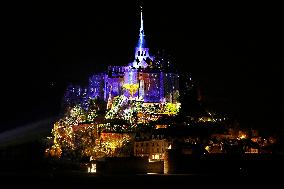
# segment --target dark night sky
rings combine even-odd
[[[278,37],[283,33],[281,26],[283,14],[279,11],[262,6],[258,7],[251,7],[240,5],[207,5],[194,5],[173,1],[154,4],[144,1],[144,17],[146,38],[151,52],[160,49],[164,49],[175,57],[177,67],[181,70],[192,74],[199,84],[206,102],[237,117],[243,122],[256,127],[264,127],[279,128],[283,125],[281,119],[282,85],[282,71],[281,67],[284,61],[283,48],[283,40]],[[137,2],[120,2],[113,3],[107,1],[104,3],[80,6],[67,4],[58,6],[45,4],[8,6],[2,24],[4,52],[2,58],[2,100],[3,112],[0,130],[4,130],[53,115],[57,115],[64,90],[68,82],[75,83],[82,83],[86,81],[89,75],[97,71],[102,71],[107,64],[121,65],[132,61],[139,30],[139,16]]]

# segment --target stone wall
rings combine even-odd
[[[102,160],[96,162],[97,172],[99,174],[137,174],[156,173],[163,173],[163,161],[154,162],[150,162],[149,163],[148,158],[140,157],[115,157],[111,158],[106,158]]]

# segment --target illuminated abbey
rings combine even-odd
[[[181,105],[179,101],[179,77],[178,73],[173,71],[170,60],[166,57],[161,55],[151,56],[149,50],[145,42],[142,8],[140,14],[140,27],[138,43],[135,49],[134,60],[127,65],[123,66],[109,66],[105,72],[95,74],[89,77],[89,82],[87,87],[83,88],[79,86],[70,85],[65,92],[64,101],[65,107],[63,116],[54,125],[50,139],[50,144],[46,151],[46,153],[52,156],[63,157],[68,157],[74,153],[78,156],[91,157],[95,159],[102,157],[125,156],[133,155],[134,148],[133,143],[138,133],[144,129],[154,129],[167,126],[153,123],[163,117],[174,116],[178,114]],[[162,156],[162,151],[158,157]]]
[[[141,7],[140,18],[140,24],[139,37],[135,52],[134,60],[125,66],[109,66],[106,72],[94,74],[89,79],[89,85],[85,88],[70,86],[67,90],[65,96],[65,100],[68,105],[72,104],[81,103],[84,107],[88,107],[88,99],[93,99],[97,98],[102,99],[106,102],[108,102],[108,108],[110,108],[113,98],[122,95],[132,99],[142,101],[146,103],[163,103],[168,102],[175,103],[179,103],[179,75],[172,70],[171,67],[170,60],[166,58],[157,56],[151,56],[149,49],[146,45],[143,22],[142,8]]]
[[[55,122],[48,141],[45,153],[48,157],[64,158],[79,161],[83,158],[89,158],[92,166],[88,172],[95,172],[95,161],[109,157],[139,157],[146,158],[150,162],[163,161],[168,162],[167,151],[178,149],[187,154],[228,153],[233,145],[240,147],[239,142],[248,137],[248,132],[234,129],[227,129],[228,126],[234,128],[234,122],[227,118],[214,112],[210,112],[201,106],[199,96],[190,77],[185,81],[184,75],[180,76],[173,68],[170,60],[162,55],[151,56],[149,49],[146,45],[144,32],[142,8],[140,14],[140,26],[138,43],[135,49],[134,60],[125,66],[109,66],[105,72],[95,74],[89,77],[89,84],[85,87],[70,85],[65,92],[64,101],[65,106],[64,113],[59,120]],[[242,146],[243,152],[250,153],[258,153],[258,149],[247,146]],[[167,165],[163,169],[168,172]]]

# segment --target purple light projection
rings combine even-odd
[[[68,104],[72,104],[80,102],[80,104],[87,106],[88,99],[100,98],[106,101],[110,98],[121,95],[130,96],[129,91],[124,89],[123,84],[138,84],[139,86],[137,91],[133,97],[142,99],[146,102],[153,102],[158,103],[162,101],[173,102],[177,102],[178,100],[175,96],[179,89],[178,73],[170,73],[173,70],[165,69],[160,65],[169,63],[165,58],[155,60],[149,53],[149,48],[146,47],[143,22],[143,16],[142,7],[141,7],[140,16],[140,26],[138,43],[135,49],[135,60],[126,66],[108,66],[108,70],[104,73],[94,74],[89,79],[89,84],[88,88],[72,87],[67,88],[65,99]],[[146,61],[147,59],[151,61],[150,66]],[[83,88],[85,92],[81,92]],[[164,63],[160,62],[164,60]]]

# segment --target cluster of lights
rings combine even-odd
[[[78,105],[68,110],[64,118],[56,122],[52,130],[53,140],[53,145],[45,151],[52,156],[61,156],[66,151],[72,151],[78,153],[82,156],[91,156],[94,158],[117,155],[119,150],[132,140],[129,134],[124,134],[130,131],[134,131],[137,127],[137,123],[147,123],[158,120],[161,116],[161,114],[169,114],[174,115],[178,113],[180,105],[171,103],[160,103],[163,105],[157,105],[151,104],[144,105],[142,100],[134,100],[123,95],[114,98],[112,101],[112,107],[106,112],[105,119],[106,124],[96,121],[97,114],[95,110],[88,110],[86,111]],[[124,121],[126,122],[118,122],[118,120]],[[116,120],[113,122],[110,120]],[[104,133],[109,132],[111,133]]]
[[[174,115],[178,114],[178,113],[180,109],[180,103],[168,103],[166,102],[159,105],[152,104],[148,105],[143,104],[143,101],[138,100],[134,100],[123,95],[120,96],[116,97],[113,100],[111,109],[107,112],[105,118],[108,119],[113,119],[117,118],[126,120],[127,122],[128,120],[131,125],[138,123],[147,123],[150,121],[155,121],[161,117],[161,114]]]
[[[84,156],[96,158],[113,156],[118,155],[119,149],[124,147],[127,143],[131,141],[131,135],[124,133],[99,133],[99,129],[104,127],[106,124],[90,124],[68,125],[63,125],[59,123],[61,122],[56,122],[52,131],[53,137],[53,144],[50,148],[46,149],[46,153],[51,156],[55,156],[60,157],[63,152],[76,152],[78,156]]]

